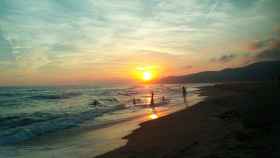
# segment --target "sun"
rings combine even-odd
[[[148,81],[152,80],[153,76],[152,72],[148,71],[144,71],[143,74],[143,79],[144,81]]]
[[[159,70],[157,66],[138,66],[140,67],[136,67],[132,72],[133,77],[139,81],[142,82],[147,83],[152,82],[152,81],[157,79],[159,76]]]

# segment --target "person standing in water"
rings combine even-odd
[[[154,92],[152,90],[151,95],[150,105],[154,110]]]
[[[133,105],[135,108],[136,104],[136,99],[137,98],[133,97]]]
[[[162,103],[165,103],[166,99],[165,96],[162,96]]]
[[[185,104],[187,100],[186,101],[187,91],[187,90],[185,86],[183,86],[182,89],[182,93],[184,101]]]

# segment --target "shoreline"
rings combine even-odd
[[[85,158],[100,155],[125,145],[128,141],[122,138],[132,133],[133,130],[137,129],[142,122],[149,121],[152,119],[149,116],[147,111],[145,109],[145,114],[143,113],[144,111],[134,111],[135,113],[133,115],[129,114],[130,117],[123,115],[124,111],[116,111],[114,115],[110,114],[106,114],[103,116],[95,119],[92,123],[98,123],[93,126],[90,122],[79,128],[73,128],[45,135],[40,136],[35,139],[30,140],[19,143],[13,146],[7,146],[2,149],[0,147],[0,153],[6,157],[39,157],[43,158],[52,157],[81,157]],[[161,117],[185,108],[186,106],[182,106],[179,104],[172,103],[165,107],[159,107],[158,112]],[[192,105],[204,99],[196,93],[189,96],[189,104]],[[118,115],[118,112],[121,117],[117,116],[118,120],[114,120],[113,122],[108,122],[106,121],[111,120]]]
[[[269,83],[232,83],[230,84],[222,84],[201,88],[201,96],[208,96],[205,100],[199,103],[195,106],[191,107],[161,118],[147,122],[141,123],[139,128],[135,130],[129,135],[123,138],[128,140],[126,145],[120,148],[97,157],[98,158],[144,158],[149,158],[190,157],[194,158],[199,157],[280,157],[279,148],[279,142],[273,140],[278,137],[279,127],[277,114],[278,106],[277,108],[280,89]]]

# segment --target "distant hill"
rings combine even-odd
[[[264,62],[260,62],[256,63],[243,67],[226,69],[219,71],[207,71],[188,75],[178,76],[172,76],[164,78],[159,81],[162,83],[188,83],[209,82],[219,82],[240,81],[262,81],[276,79],[274,78],[280,77],[280,61],[268,61]]]

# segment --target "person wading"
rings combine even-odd
[[[135,108],[136,104],[136,99],[137,98],[133,97],[133,105]]]
[[[151,95],[150,105],[154,110],[154,92],[152,90]]]
[[[182,89],[182,93],[184,101],[185,104],[187,102],[186,98],[187,94],[187,90],[185,86],[183,86]]]

